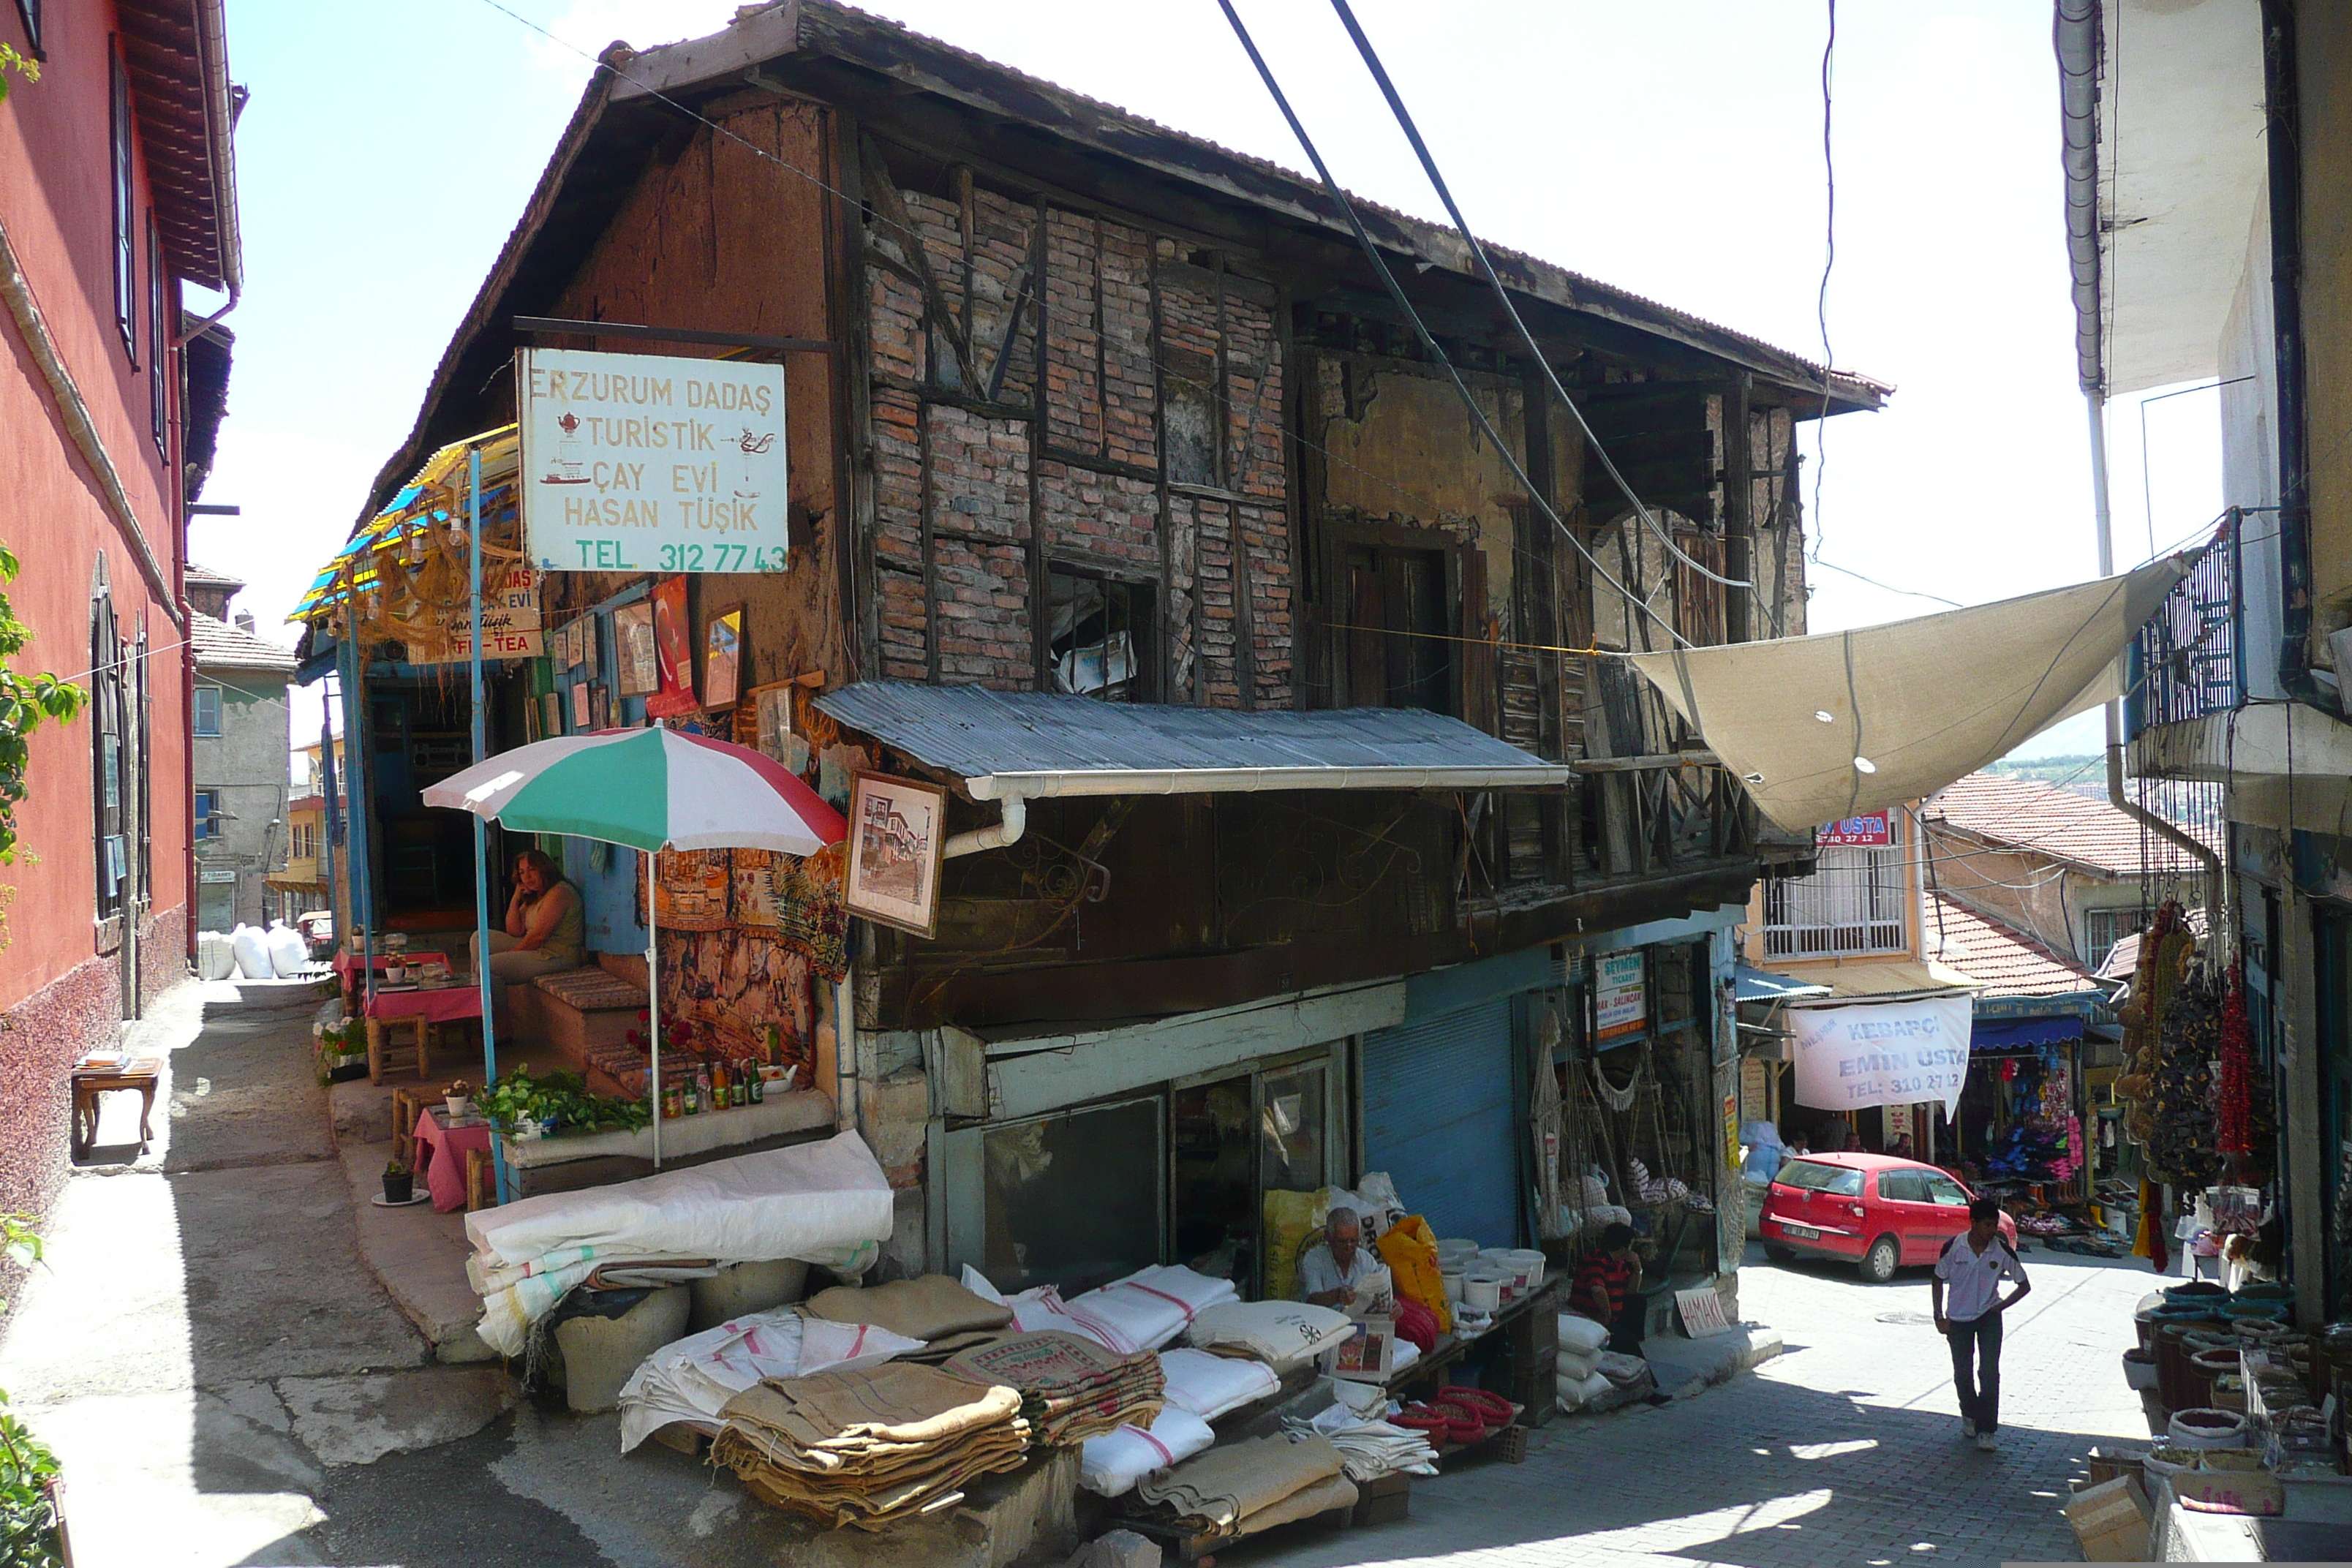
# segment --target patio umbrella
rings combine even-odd
[[[551,738],[490,757],[427,788],[422,797],[428,805],[465,810],[516,831],[551,833],[604,840],[648,852],[744,847],[806,856],[846,837],[845,819],[788,769],[750,748],[656,727]],[[647,905],[651,1083],[655,1164],[660,1164],[660,1043],[655,877],[647,876]]]

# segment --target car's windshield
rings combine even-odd
[[[1800,1158],[1783,1164],[1775,1178],[1776,1184],[1842,1196],[1858,1195],[1862,1189],[1863,1175],[1858,1169],[1836,1166]]]

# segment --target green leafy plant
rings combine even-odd
[[[585,1131],[616,1129],[635,1131],[650,1124],[650,1110],[643,1101],[590,1093],[581,1073],[558,1069],[537,1078],[518,1067],[475,1097],[474,1109],[508,1134],[523,1122],[545,1123],[551,1118],[563,1129]]]
[[[7,1568],[59,1568],[63,1562],[58,1521],[48,1486],[60,1468],[54,1454],[6,1409],[6,1394],[0,1392],[0,1564]]]
[[[29,736],[46,721],[69,721],[80,712],[87,700],[87,692],[55,674],[21,672],[6,668],[5,661],[19,654],[30,640],[33,631],[16,617],[5,595],[0,595],[0,864],[13,863],[18,851],[15,808],[27,795],[25,778],[29,758]],[[15,554],[0,545],[0,584],[15,580],[21,567]],[[5,69],[0,69],[0,85],[6,81]]]
[[[33,1215],[20,1213],[0,1214],[0,1258],[21,1268],[28,1269],[42,1260],[43,1242],[36,1227],[37,1222]],[[9,1304],[5,1298],[0,1298],[0,1311],[5,1311]]]
[[[412,1168],[407,1163],[396,1158],[388,1162],[383,1173],[387,1177],[395,1179],[413,1176]]]
[[[37,82],[40,74],[38,61],[23,55],[10,45],[0,43],[0,101],[5,101],[10,88],[9,72],[14,71],[21,75],[27,84]]]

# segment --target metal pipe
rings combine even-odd
[[[481,462],[478,446],[468,449],[468,490],[470,636],[471,758],[478,765],[487,756],[487,727],[481,645],[483,582],[480,494]],[[477,951],[486,1092],[498,1077],[494,1012],[494,990],[489,934],[488,884],[486,822],[479,814],[471,814],[476,860]],[[511,1202],[511,1184],[502,1142],[494,1130],[491,1141],[499,1203]]]
[[[2311,457],[2301,299],[2303,197],[2298,69],[2294,11],[2284,0],[2262,0],[2274,374],[2278,405],[2275,433],[2279,465],[2278,518],[2282,636],[2276,657],[2278,679],[2286,695],[2309,702],[2318,698],[2307,640],[2313,625],[2310,482]]]
[[[841,980],[835,986],[835,1005],[836,1130],[854,1130],[858,1126],[857,1097],[857,1044],[854,1008],[854,966],[845,965]]]
[[[941,847],[942,858],[956,858],[1007,846],[1020,840],[1025,829],[1025,797],[1018,794],[1008,794],[1001,800],[1001,816],[996,824],[969,832],[951,836]]]
[[[350,839],[352,923],[360,931],[362,963],[360,991],[362,1018],[374,992],[373,887],[366,828],[370,780],[360,761],[365,751],[364,693],[358,675],[359,662],[353,634],[356,605],[347,607],[344,627],[338,643],[339,682],[343,705],[345,778],[349,802],[346,825]]]
[[[2206,869],[2205,904],[2209,923],[2209,940],[2225,942],[2228,891],[2221,858],[2215,851],[2172,823],[2130,799],[2125,792],[2123,700],[2116,697],[2104,705],[2108,802],[2116,808],[2197,859]],[[2115,571],[2108,465],[2105,432],[2105,396],[2093,388],[2085,392],[2094,489],[2095,528],[2100,576],[2111,576]]]
[[[2079,384],[2088,393],[2104,388],[2101,245],[2098,184],[2098,77],[2101,49],[2102,0],[2058,0],[2053,40],[2061,73],[2063,152],[2068,255],[2075,317]]]
[[[966,780],[966,788],[974,799],[1261,792],[1281,790],[1336,790],[1374,788],[1398,790],[1537,789],[1575,783],[1581,775],[1574,766],[1378,768],[1354,769],[1328,766],[1130,771],[1115,769],[986,774]]]

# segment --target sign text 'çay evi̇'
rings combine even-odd
[[[1797,1100],[1814,1109],[1845,1111],[1873,1107],[1940,1101],[1949,1112],[1957,1104],[1967,1078],[1972,1027],[1972,1000],[1964,994],[1892,1003],[1788,1008],[1787,1018],[1793,1036]]]
[[[482,656],[487,659],[539,657],[543,649],[537,573],[524,562],[489,563],[485,566],[480,622]],[[436,644],[418,641],[408,646],[408,663],[420,666],[469,662],[472,656],[473,621],[470,600],[459,605],[446,622],[444,640]]]
[[[526,349],[519,354],[522,512],[528,552],[541,570],[686,573],[781,572],[787,564],[787,474],[784,369],[777,364],[563,350]]]

